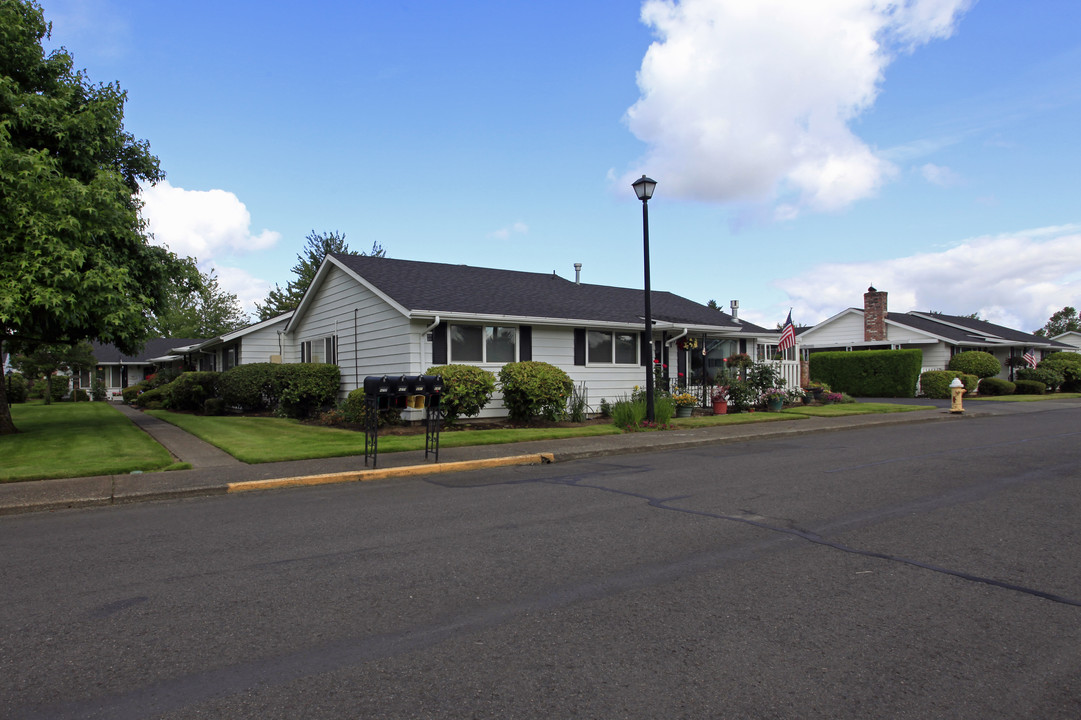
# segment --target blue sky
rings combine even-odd
[[[159,156],[168,181],[145,192],[145,213],[157,241],[198,260],[249,307],[276,283],[284,285],[308,232],[341,231],[355,251],[380,243],[391,257],[545,272],[571,277],[581,261],[584,282],[642,287],[642,213],[629,182],[644,172],[659,182],[650,209],[652,285],[702,302],[740,300],[742,316],[772,328],[792,309],[796,323],[810,324],[858,304],[868,284],[890,292],[890,309],[970,313],[1028,331],[1040,327],[1054,310],[1081,302],[1081,150],[1077,131],[1081,108],[1081,5],[1074,0],[924,0],[887,3],[882,0],[685,0],[681,2],[323,2],[42,0],[54,46],[65,45],[94,82],[118,82],[128,93],[126,128]]]

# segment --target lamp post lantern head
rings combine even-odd
[[[631,184],[638,198],[644,202],[648,201],[652,196],[657,182],[644,175],[639,179]]]

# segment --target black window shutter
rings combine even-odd
[[[433,330],[433,365],[437,366],[442,365],[446,365],[448,361],[448,324],[442,323]]]
[[[747,353],[747,341],[744,337],[739,340],[739,352],[745,354]]]
[[[683,350],[679,349],[677,342],[674,346],[677,356],[677,373],[682,376],[685,381],[689,381],[687,374],[687,366],[686,357],[687,353]]]
[[[518,336],[519,338],[519,360],[524,362],[532,360],[532,330],[531,326],[519,326]]]
[[[586,330],[583,328],[574,328],[574,363],[577,367],[586,365]]]

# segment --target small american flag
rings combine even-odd
[[[1037,361],[1034,355],[1032,350],[1026,350],[1023,355],[1023,360],[1028,364],[1030,368],[1035,368],[1037,365]]]
[[[783,353],[789,348],[794,346],[795,342],[795,329],[792,320],[790,310],[785,324],[782,329],[778,344],[778,352]]]

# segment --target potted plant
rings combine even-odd
[[[769,412],[780,412],[782,408],[786,397],[786,393],[783,389],[777,388],[768,388],[762,394],[761,398]]]
[[[685,391],[672,395],[672,400],[676,407],[676,417],[690,417],[692,413],[693,408],[697,403],[696,395]]]
[[[728,394],[728,385],[719,385],[714,387],[711,396],[712,407],[714,415],[727,414]]]
[[[814,400],[819,401],[823,393],[829,392],[830,388],[828,384],[818,381],[812,381],[807,385],[807,389],[812,393]]]

